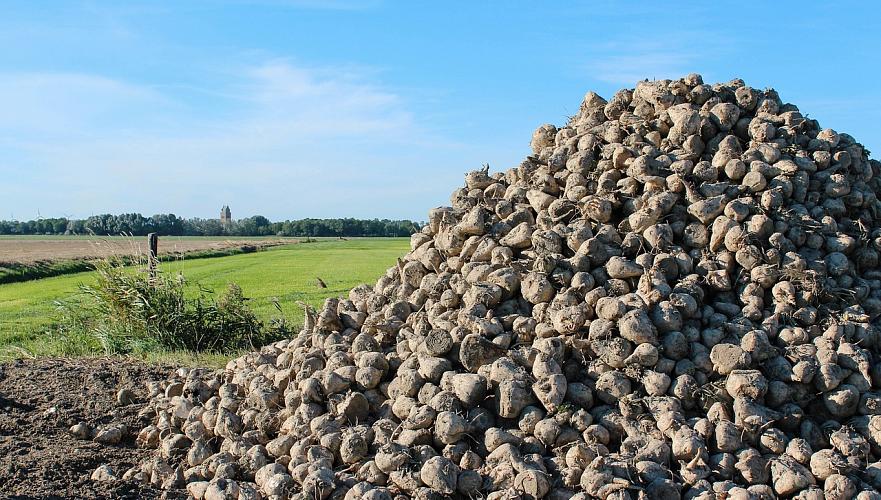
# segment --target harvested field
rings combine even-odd
[[[161,492],[144,485],[122,482],[112,484],[93,481],[89,478],[95,468],[103,464],[123,470],[147,458],[151,451],[137,448],[133,436],[128,434],[118,446],[104,446],[92,441],[77,439],[68,431],[69,427],[81,421],[98,428],[111,422],[136,429],[140,422],[138,415],[143,408],[145,382],[166,377],[173,369],[168,367],[152,366],[111,358],[69,360],[55,359],[16,361],[0,365],[0,491],[3,498],[169,498],[185,497],[171,492]],[[125,388],[132,390],[137,398],[135,404],[118,405],[116,393]]]
[[[50,237],[0,238],[0,263],[33,264],[44,262],[55,262],[64,260],[91,259],[112,256],[132,256],[146,253],[146,239],[142,237],[131,238],[127,237],[103,237],[85,238],[60,236]],[[284,238],[224,238],[202,237],[160,237],[159,255],[178,254],[210,250],[217,251],[249,245],[264,247],[298,242],[298,239]]]

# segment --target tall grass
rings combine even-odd
[[[160,350],[183,350],[198,353],[227,353],[245,349],[254,349],[288,335],[285,320],[274,321],[268,326],[256,317],[238,285],[231,283],[219,294],[196,283],[189,283],[182,274],[166,275],[159,270],[152,275],[145,268],[146,260],[142,258],[138,271],[126,268],[127,260],[114,257],[99,260],[95,266],[95,285],[80,285],[81,296],[74,302],[58,302],[60,315],[56,334],[82,345],[84,336],[107,354],[148,353]]]

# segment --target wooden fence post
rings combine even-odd
[[[147,235],[149,252],[148,261],[148,270],[151,281],[156,278],[156,269],[158,261],[158,237],[157,233],[150,233]]]

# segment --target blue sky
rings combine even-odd
[[[881,152],[881,45],[876,34],[881,12],[872,2],[519,2],[397,2],[378,0],[208,0],[163,2],[43,1],[3,2],[0,11],[0,218],[81,217],[107,212],[171,212],[185,216],[216,217],[221,204],[230,204],[236,217],[262,213],[271,219],[312,217],[425,218],[428,208],[445,204],[465,172],[488,162],[495,171],[515,166],[527,154],[530,134],[541,123],[563,124],[589,89],[606,96],[643,78],[672,78],[699,71],[709,83],[739,77],[755,88],[773,87],[824,126],[852,134],[872,151]]]

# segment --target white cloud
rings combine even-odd
[[[631,87],[637,82],[646,79],[678,78],[693,72],[701,72],[711,54],[716,59],[721,58],[719,36],[711,37],[701,32],[681,32],[666,32],[663,41],[651,41],[630,37],[623,37],[590,47],[586,56],[587,62],[585,67],[590,77],[603,82]]]
[[[171,105],[171,101],[152,89],[96,75],[69,73],[13,73],[0,75],[0,131],[22,135],[41,133],[57,134],[69,137],[86,131],[87,127],[101,127],[101,121],[136,111],[140,120],[148,119],[167,106]],[[129,116],[130,122],[135,120],[135,116]]]
[[[310,69],[298,67],[283,61],[274,61],[253,69],[249,74],[253,81],[246,87],[245,98],[255,106],[251,120],[263,126],[270,124],[273,131],[279,132],[327,136],[356,135],[386,132],[402,129],[412,125],[412,116],[404,110],[400,97],[363,81],[361,75],[352,73],[349,69]]]
[[[680,77],[689,72],[689,67],[695,59],[685,54],[669,54],[658,51],[648,51],[640,54],[628,55],[616,55],[598,59],[591,63],[591,76],[603,82],[633,86],[636,82],[646,79],[659,79]]]
[[[250,5],[307,9],[326,10],[363,10],[373,8],[381,4],[383,0],[227,0],[228,3]]]
[[[0,76],[0,144],[10,146],[0,153],[0,175],[13,174],[26,179],[0,185],[0,213],[40,208],[46,214],[55,211],[83,216],[103,211],[177,211],[186,215],[211,215],[217,203],[228,203],[240,207],[238,214],[259,213],[277,217],[348,215],[424,217],[424,210],[445,199],[430,200],[423,189],[409,189],[421,167],[438,167],[448,143],[424,129],[398,94],[368,80],[369,72],[353,68],[310,68],[275,59],[237,72],[240,76],[200,94],[210,101],[197,107],[175,96],[173,87],[149,87],[93,75],[59,74],[21,74]],[[416,151],[433,156],[414,164]],[[203,107],[224,110],[217,113],[202,113]]]

